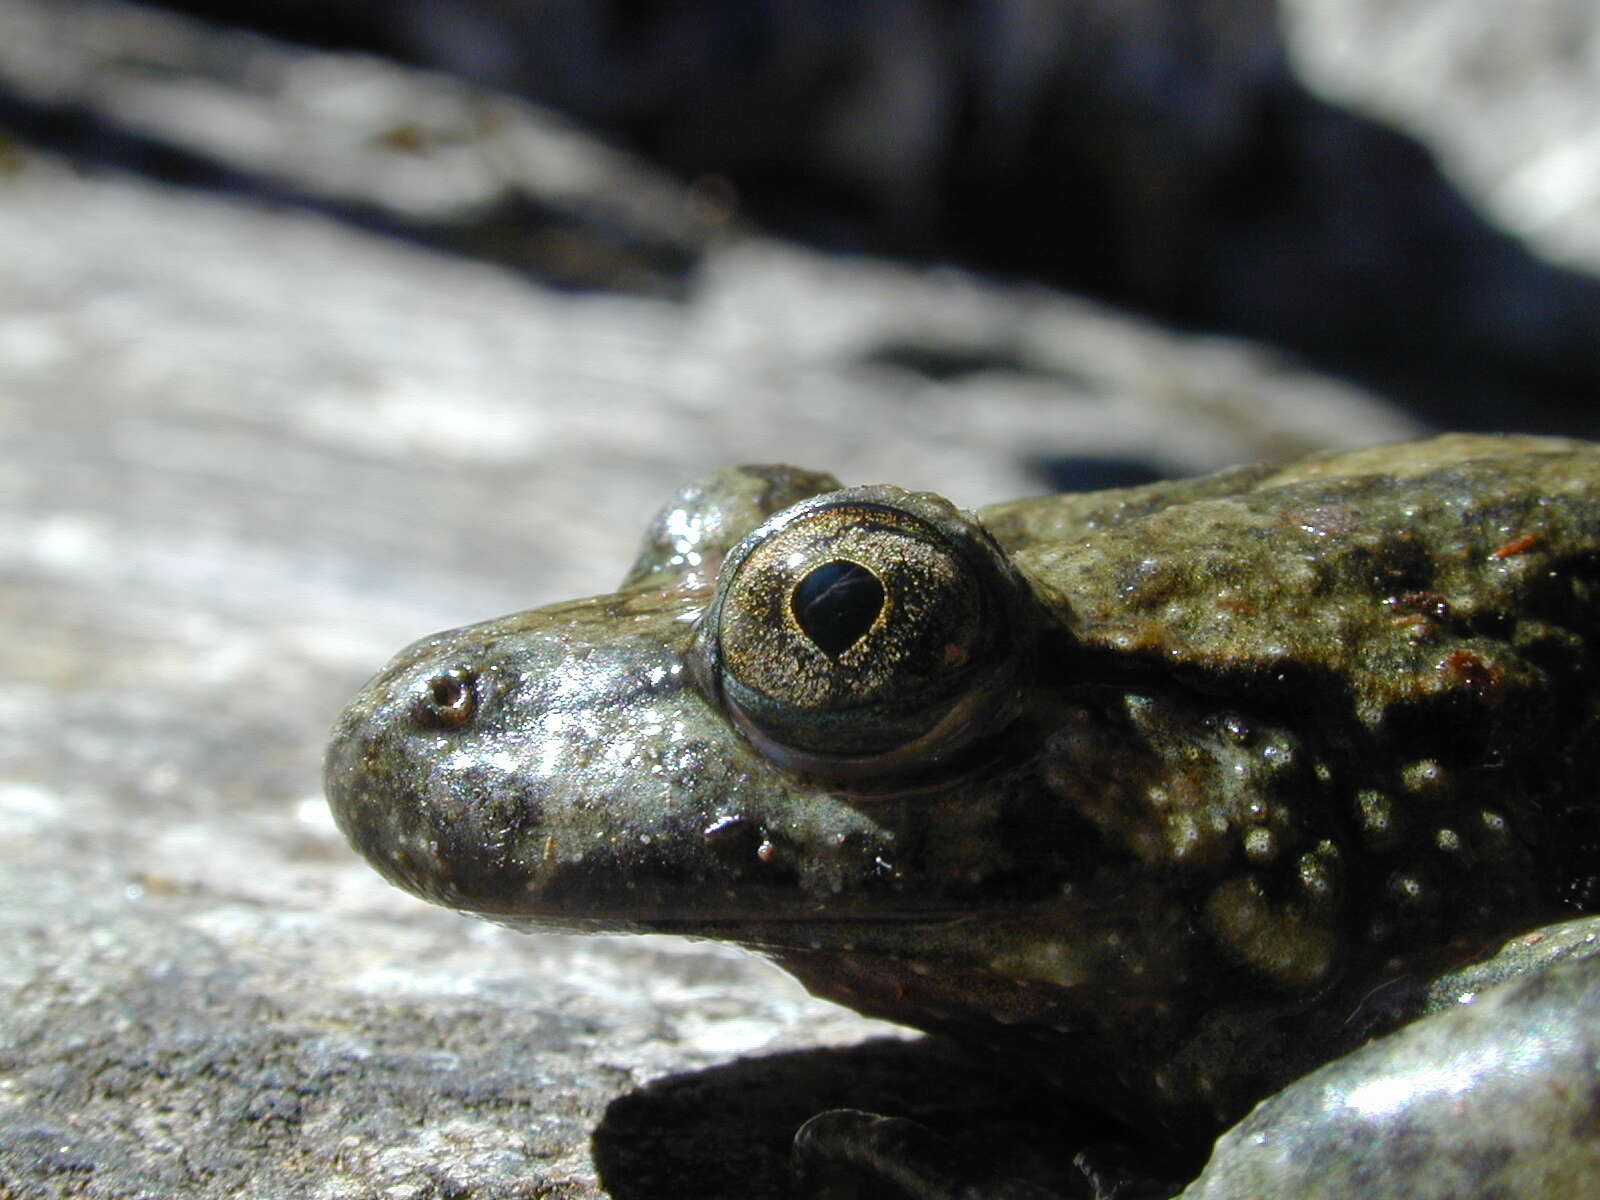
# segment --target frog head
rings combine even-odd
[[[681,930],[751,942],[816,941],[816,926],[944,921],[1050,888],[1006,831],[1009,765],[998,751],[1022,707],[1034,623],[1030,590],[981,528],[941,498],[884,487],[839,489],[833,480],[777,468],[743,468],[692,486],[662,510],[636,566],[617,593],[527,612],[428,637],[401,652],[340,717],[326,761],[327,791],[341,829],[389,880],[430,900],[502,921],[593,929]]]

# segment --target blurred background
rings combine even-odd
[[[159,6],[97,0],[0,0],[0,966],[0,1192],[22,1196],[447,1194],[590,1195],[765,1194],[809,1093],[730,1151],[723,1113],[753,1122],[747,1092],[778,1090],[705,1071],[738,1056],[857,1041],[868,1028],[745,958],[669,944],[518,938],[424,909],[381,885],[343,846],[320,801],[320,740],[344,700],[399,646],[434,629],[615,586],[654,507],[686,478],[729,461],[783,461],[941,492],[966,507],[1066,487],[1106,486],[1450,428],[1595,433],[1600,341],[1600,10],[1587,0],[1411,0],[878,0],[692,0],[664,6],[555,0],[195,0]],[[705,1120],[652,1142],[607,1106],[688,1069]],[[806,1058],[834,1086],[862,1061]]]

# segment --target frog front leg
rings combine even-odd
[[[1202,1174],[1174,1200],[1255,1200],[1286,1195],[1301,1200],[1441,1200],[1453,1197],[1515,1195],[1521,1200],[1568,1200],[1600,1194],[1600,918],[1591,916],[1515,938],[1496,955],[1441,976],[1427,987],[1431,1013],[1299,1079],[1266,1101],[1219,1139]],[[1172,1195],[1147,1178],[1099,1178],[1085,1166],[1082,1186],[1059,1193],[1017,1180],[977,1182],[963,1170],[936,1135],[916,1122],[843,1109],[818,1115],[802,1127],[794,1142],[802,1196],[810,1200],[863,1200],[886,1196],[916,1200],[1117,1200]]]
[[[1254,1200],[1286,1195],[1301,1200],[1446,1200],[1451,1197],[1515,1196],[1522,1200],[1565,1200],[1600,1195],[1600,918],[1587,918],[1516,939],[1495,958],[1444,977],[1431,989],[1447,1007],[1318,1069],[1269,1098],[1219,1140],[1204,1172],[1177,1200]],[[1513,977],[1478,992],[1477,984],[1509,973]]]

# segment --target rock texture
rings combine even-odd
[[[362,679],[404,642],[436,628],[614,585],[655,503],[687,476],[732,459],[793,459],[856,480],[891,480],[976,504],[1042,488],[1048,459],[1129,457],[1178,471],[1407,435],[1416,425],[1379,401],[1248,343],[1181,336],[1044,289],[797,249],[744,230],[714,203],[514,102],[363,57],[293,49],[119,4],[0,2],[0,77],[81,134],[108,110],[147,140],[62,160],[22,138],[0,142],[0,1109],[0,1196],[25,1197],[781,1196],[788,1136],[801,1118],[832,1103],[905,1108],[960,1132],[972,1102],[999,1112],[997,1150],[1038,1145],[1016,1103],[939,1047],[876,1041],[890,1032],[814,1002],[762,963],[699,946],[521,937],[425,908],[386,888],[343,846],[320,801],[319,760],[326,725]],[[531,228],[451,219],[507,195],[508,176],[543,214],[513,271],[461,231]]]

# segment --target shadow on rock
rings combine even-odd
[[[936,1039],[912,1041],[877,1040],[854,1047],[778,1054],[664,1079],[614,1100],[591,1138],[594,1158],[604,1188],[618,1200],[672,1200],[687,1195],[760,1199],[792,1196],[791,1142],[798,1127],[818,1113],[844,1107],[909,1118],[926,1127],[964,1176],[976,1180],[1021,1180],[1064,1197],[1088,1195],[1086,1179],[1073,1160],[1086,1151],[1098,1174],[1130,1177],[1119,1169],[1118,1129],[1101,1118],[1025,1088],[1014,1078],[996,1075],[952,1044]],[[1149,1154],[1138,1160],[1140,1195],[1169,1194],[1149,1181]],[[1182,1178],[1182,1163],[1170,1165],[1171,1178]]]

